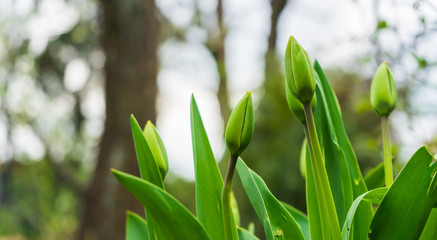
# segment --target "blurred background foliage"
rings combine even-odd
[[[248,12],[242,7],[229,1],[196,1],[132,0],[128,1],[62,0],[30,0],[10,1],[4,0],[0,8],[0,239],[123,239],[125,211],[141,209],[120,187],[109,173],[109,168],[113,167],[137,174],[128,118],[131,112],[143,123],[148,119],[157,122],[170,92],[159,76],[174,64],[192,72],[201,71],[182,58],[166,62],[166,48],[172,50],[173,54],[184,53],[184,47],[195,45],[203,57],[199,61],[212,62],[212,79],[216,81],[211,88],[220,105],[218,122],[226,122],[234,99],[241,95],[234,82],[232,52],[227,44],[231,45],[234,38],[230,29],[240,18],[228,17],[227,8],[244,17]],[[372,73],[380,62],[387,61],[393,67],[399,90],[399,102],[394,118],[392,136],[395,142],[403,142],[405,126],[412,126],[418,121],[435,117],[437,112],[431,96],[436,93],[435,69],[437,52],[429,47],[428,42],[437,36],[437,18],[428,17],[430,12],[437,16],[437,5],[432,1],[420,0],[414,2],[392,1],[382,4],[375,0],[370,6],[373,12],[370,30],[363,36],[346,36],[336,44],[365,41],[370,44],[343,67],[328,62],[327,72],[340,103],[346,128],[364,174],[381,161],[381,143],[378,119],[371,109],[368,94]],[[276,197],[305,211],[305,197],[304,180],[299,171],[298,162],[303,133],[300,123],[293,118],[285,101],[282,51],[281,34],[289,35],[295,31],[290,27],[279,27],[280,22],[299,10],[303,1],[293,0],[261,0],[250,4],[269,7],[266,37],[258,47],[261,54],[258,65],[244,68],[250,74],[261,73],[261,81],[256,87],[256,125],[254,137],[243,157],[253,170],[260,174]],[[166,180],[166,188],[195,213],[194,183],[172,170]],[[234,191],[239,204],[242,223],[245,227],[251,222],[255,223],[258,236],[264,236],[260,224],[237,178]],[[403,10],[419,23],[406,36],[402,29],[402,14],[386,19],[383,12],[400,5],[407,5]],[[418,144],[427,144],[433,152],[437,151],[436,125],[424,126],[429,137],[419,139]],[[217,155],[223,175],[229,158],[222,150]],[[321,49],[313,48],[309,55],[322,57],[329,46]],[[338,0],[359,8],[363,1]],[[394,146],[395,153],[409,147],[407,143]],[[306,10],[311,17],[311,7],[317,3],[310,3]],[[180,24],[178,16],[187,16],[185,22]],[[215,127],[220,136],[224,124]],[[323,9],[329,13],[331,5],[326,5]],[[193,31],[201,36],[193,39]],[[180,101],[185,100],[180,96],[173,96]],[[208,117],[201,111],[205,122]],[[323,26],[323,19],[317,23]],[[176,136],[168,135],[167,140]]]

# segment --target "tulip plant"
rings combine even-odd
[[[279,200],[270,191],[261,177],[249,168],[240,156],[249,144],[254,131],[254,110],[250,91],[244,95],[233,111],[227,124],[225,135],[226,145],[231,157],[226,176],[222,178],[212,151],[194,96],[191,99],[191,131],[196,181],[196,217],[165,190],[164,178],[168,170],[168,161],[164,145],[155,127],[149,121],[143,131],[133,115],[131,118],[132,132],[141,178],[112,169],[114,176],[145,206],[145,219],[132,212],[127,212],[126,239],[131,240],[154,239],[186,239],[237,240],[258,239],[252,230],[246,230],[239,224],[238,209],[231,189],[233,177],[237,172],[248,197],[264,228],[265,239],[316,240],[344,239],[425,240],[437,239],[437,164],[425,147],[419,148],[394,179],[393,174],[389,135],[388,117],[395,107],[397,96],[395,82],[386,63],[381,64],[377,69],[371,85],[370,98],[373,109],[381,118],[382,126],[384,161],[365,177],[361,174],[356,157],[344,127],[339,103],[321,67],[317,61],[312,65],[308,54],[294,38],[290,36],[285,54],[285,86],[286,98],[291,111],[302,124],[306,137],[302,149],[300,160],[306,181],[307,215]],[[378,183],[385,179],[385,187]]]

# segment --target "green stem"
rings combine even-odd
[[[316,169],[314,161],[315,157],[313,151],[311,150],[312,146],[309,140],[308,141],[309,137],[308,128],[306,124],[304,124],[304,129],[307,140],[307,145],[308,145],[311,162],[312,169],[314,178],[315,178],[315,184],[319,210],[321,227],[322,233],[322,239],[330,239],[329,222],[328,214],[326,210],[327,208],[324,201],[321,199],[323,199],[320,181],[319,176],[320,174],[315,172],[319,169]]]
[[[312,166],[314,172],[317,194],[321,213],[321,217],[322,231],[323,229],[323,225],[327,223],[331,226],[332,239],[341,239],[341,233],[337,215],[335,205],[331,191],[328,176],[326,171],[322,154],[320,147],[314,122],[312,110],[310,102],[303,104],[304,106],[307,128],[306,130],[307,134],[308,144],[310,150],[310,154]],[[331,239],[331,237],[324,234],[324,239]]]
[[[225,237],[226,240],[238,240],[238,235],[232,213],[231,204],[231,190],[233,177],[238,157],[237,155],[231,155],[230,161],[228,167],[227,173],[224,182],[222,193],[222,207],[224,223]]]
[[[385,182],[386,186],[386,187],[390,187],[393,181],[393,172],[392,161],[391,150],[389,133],[388,120],[388,116],[385,116],[381,118],[382,133],[383,141],[384,161]]]

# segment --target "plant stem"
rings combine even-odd
[[[334,239],[341,239],[340,225],[339,224],[334,201],[329,183],[329,181],[325,167],[323,158],[319,143],[315,126],[313,116],[312,110],[310,102],[303,104],[304,106],[306,121],[306,131],[312,166],[315,178],[316,187],[319,204],[319,206],[321,213],[321,219],[322,229],[327,226],[322,226],[327,223],[330,225],[332,237]],[[328,234],[324,233],[324,239],[332,239]]]
[[[329,222],[328,214],[326,210],[327,208],[324,201],[322,199],[322,193],[320,181],[319,176],[320,174],[318,173],[313,160],[315,158],[312,150],[312,146],[309,140],[308,141],[309,137],[308,128],[306,124],[304,124],[304,129],[307,140],[307,145],[308,145],[311,162],[312,169],[314,178],[315,178],[315,184],[318,203],[320,218],[321,227],[322,233],[322,239],[330,239]]]
[[[224,223],[225,237],[226,240],[234,240],[238,239],[235,225],[232,213],[231,204],[231,190],[233,177],[238,157],[237,155],[231,155],[226,176],[224,182],[222,193],[222,207]]]
[[[388,120],[388,116],[385,116],[381,118],[382,135],[383,139],[384,162],[385,181],[386,187],[390,187],[393,181],[393,172],[392,161],[391,150],[389,133]]]

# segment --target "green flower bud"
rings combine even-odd
[[[162,179],[163,177],[163,180],[168,170],[168,159],[166,151],[163,143],[162,140],[155,127],[150,121],[148,121],[145,127],[144,132],[145,137],[153,156],[160,171]]]
[[[246,148],[249,144],[254,132],[254,114],[251,93],[247,92],[244,96],[238,103],[234,109],[231,114],[226,128],[225,137],[227,147],[231,155],[240,155]]]
[[[315,88],[315,78],[311,62],[307,53],[300,45],[293,36],[290,36],[287,46],[285,54],[285,67],[286,79],[289,88],[291,92],[301,103],[305,103],[310,102],[314,94]]]
[[[376,113],[380,116],[388,116],[394,109],[396,105],[397,99],[397,92],[395,82],[386,62],[384,62],[377,69],[372,81],[370,94],[372,107]]]
[[[290,109],[293,114],[301,123],[305,123],[306,121],[304,107],[302,103],[295,97],[291,93],[287,83],[286,81],[285,87],[286,97],[288,105]],[[316,105],[316,96],[315,94],[311,101],[311,105],[313,109],[313,111]]]

